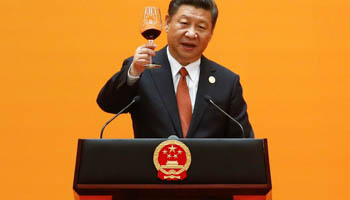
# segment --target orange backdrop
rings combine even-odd
[[[214,36],[205,55],[240,74],[250,117],[257,138],[268,138],[270,153],[274,200],[313,199],[321,200],[332,199],[343,200],[348,199],[350,149],[349,145],[350,133],[348,118],[350,98],[349,91],[350,0],[217,0],[220,13]],[[139,33],[139,16],[146,3],[160,6],[164,17],[169,0],[138,0],[128,1],[112,0],[98,1],[78,0],[74,1],[20,0],[1,0],[0,5],[0,47],[1,63],[0,84],[1,98],[0,131],[2,135],[0,150],[1,199],[29,200],[48,199],[73,199],[72,185],[77,143],[77,138],[98,138],[101,126],[112,116],[100,110],[95,101],[98,92],[108,78],[120,68],[123,58],[130,56],[138,45],[146,42]],[[120,117],[105,130],[106,138],[132,138],[132,130],[129,115]],[[156,42],[159,48],[167,44],[164,32]]]

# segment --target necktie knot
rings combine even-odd
[[[186,68],[182,67],[179,72],[180,73],[182,77],[186,77],[188,74],[188,70],[187,72]]]

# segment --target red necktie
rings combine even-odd
[[[177,99],[178,109],[180,117],[183,135],[185,138],[187,134],[190,124],[192,116],[192,106],[189,94],[189,91],[187,86],[186,77],[188,74],[187,70],[183,67],[182,67],[179,72],[182,75],[178,84],[176,97]]]

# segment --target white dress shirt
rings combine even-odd
[[[201,60],[200,58],[197,60],[185,66],[183,66],[170,54],[169,47],[167,47],[167,54],[172,74],[174,88],[175,94],[176,94],[179,81],[181,77],[180,73],[179,72],[182,67],[185,67],[188,72],[188,77],[187,75],[186,80],[189,91],[192,107],[192,113],[193,113],[198,87],[200,71],[200,64]],[[129,69],[127,83],[129,85],[131,85],[135,83],[139,78],[139,77],[132,76],[130,73],[130,67]]]
[[[185,67],[188,72],[188,77],[187,75],[186,80],[189,91],[192,107],[192,114],[194,108],[198,87],[200,71],[200,65],[201,59],[199,59],[185,66],[183,66],[170,54],[169,49],[167,46],[167,53],[171,69],[175,94],[177,91],[177,87],[180,80],[181,76],[179,72],[182,67]]]

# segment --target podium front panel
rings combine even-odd
[[[153,156],[155,148],[166,139],[86,139],[79,140],[75,179],[75,185],[78,184],[252,184],[266,184],[271,185],[270,180],[269,168],[267,153],[266,140],[262,139],[178,139],[188,147],[191,153],[191,164],[187,172],[187,178],[182,181],[168,181],[160,180],[157,176],[157,171],[153,162]]]

